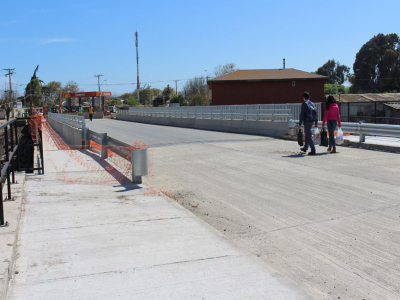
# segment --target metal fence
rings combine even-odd
[[[292,118],[298,118],[301,108],[301,103],[295,104],[270,104],[248,105],[209,106],[173,107],[146,107],[142,108],[138,107],[133,107],[129,108],[129,112],[121,110],[117,111],[117,114],[124,114],[144,116],[159,117],[197,118],[208,119],[241,120],[266,121],[287,121]],[[320,117],[321,115],[321,103],[316,103],[317,106]]]
[[[360,122],[380,124],[387,124],[400,125],[400,101],[390,102],[376,101],[374,102],[344,102],[338,103],[340,110],[341,117],[342,121],[347,122]]]
[[[3,182],[7,181],[7,197],[4,201],[13,201],[11,187],[11,183],[15,184],[15,171],[27,171],[40,170],[44,175],[43,153],[42,134],[40,126],[32,130],[37,130],[39,137],[38,144],[19,144],[18,132],[17,129],[18,125],[17,120],[27,120],[25,119],[18,119],[14,118],[0,125],[0,131],[4,130],[4,150],[5,148],[4,163],[1,170],[0,181],[0,227],[8,226],[8,222],[6,222],[4,216],[3,195]],[[29,147],[33,147],[38,145],[40,152],[40,160],[41,166],[38,168],[21,168],[19,164],[20,148]]]
[[[274,121],[287,121],[294,116],[299,114],[301,104],[261,104],[259,105],[240,105],[218,106],[202,106],[180,107],[131,107],[129,111],[123,110],[118,110],[116,114],[135,115],[141,116],[160,117],[185,118],[213,119],[232,120]],[[318,106],[320,110],[320,104]]]
[[[83,116],[79,116],[67,115],[56,113],[49,113],[48,116],[48,118],[50,118],[78,129],[82,129],[85,128],[85,119]]]
[[[365,142],[365,135],[383,136],[400,137],[400,125],[375,124],[367,123],[361,123],[341,122],[341,127],[344,132],[359,135],[359,142]],[[298,120],[290,120],[288,127],[292,130],[291,134],[297,134],[297,130],[299,122]],[[319,128],[322,126],[322,122],[318,122]]]

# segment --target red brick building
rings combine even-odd
[[[310,100],[314,102],[324,102],[324,82],[328,77],[293,69],[262,69],[260,70],[240,70],[223,76],[208,80],[209,87],[212,91],[212,105],[239,105],[262,104],[298,103],[302,101],[302,94],[307,90],[310,94]]]

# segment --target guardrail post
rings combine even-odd
[[[13,134],[14,136],[13,127],[16,126],[16,122],[10,124],[10,135],[11,147],[11,151],[13,151],[14,147],[14,139]],[[15,184],[15,177],[14,166],[12,162],[11,165],[12,179],[12,183]],[[13,162],[13,157],[12,160]]]
[[[82,128],[82,133],[83,137],[82,138],[84,142],[85,147],[89,147],[90,145],[89,133],[89,129],[85,127]]]
[[[132,149],[132,153],[131,157],[132,163],[132,182],[135,183],[141,184],[142,182],[142,176],[145,176],[149,174],[148,154],[148,150],[147,148],[145,149]]]
[[[107,133],[102,133],[100,134],[101,146],[101,157],[102,159],[106,159],[107,157]]]
[[[365,134],[364,133],[360,133],[359,136],[359,141],[360,143],[365,142]]]
[[[5,130],[5,150],[6,162],[10,161],[9,160],[9,152],[8,135],[8,130],[6,125]],[[8,166],[7,171],[7,182],[8,196],[8,200],[11,200],[11,191],[10,174],[10,169]],[[1,182],[0,185],[1,187]]]
[[[40,140],[39,147],[41,159],[42,173],[43,175],[44,173],[44,164],[43,147],[43,137],[42,130],[43,129],[39,130],[39,134]]]

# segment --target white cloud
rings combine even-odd
[[[80,41],[76,39],[64,38],[54,38],[50,39],[43,39],[41,40],[41,44],[53,43],[66,42],[78,42]]]

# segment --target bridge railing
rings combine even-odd
[[[56,113],[49,113],[47,118],[51,118],[62,123],[66,124],[70,126],[78,129],[82,129],[85,128],[85,118],[82,116],[77,116],[67,115]]]
[[[359,135],[359,142],[365,142],[365,136],[368,135],[383,136],[400,137],[400,125],[375,124],[369,123],[361,123],[341,122],[341,127],[343,132],[351,133]],[[297,132],[299,121],[297,120],[289,121],[289,129],[295,130]],[[318,122],[319,127],[322,127],[322,122]]]
[[[209,119],[228,120],[262,121],[288,121],[292,116],[292,111],[296,111],[297,107],[297,104],[284,104],[280,105],[239,105],[217,106],[200,106],[168,107],[146,107],[140,108],[136,107],[132,107],[128,110],[117,110],[117,114],[153,117],[184,118]]]

